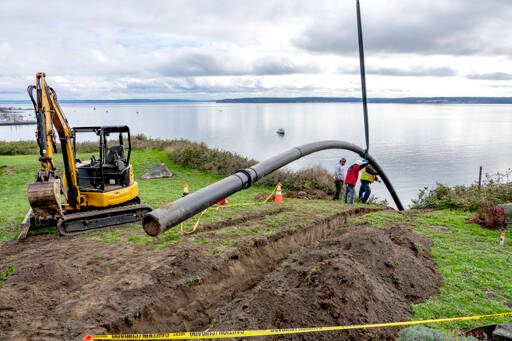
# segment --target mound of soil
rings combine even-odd
[[[225,307],[216,317],[216,330],[281,328],[364,324],[407,320],[412,314],[410,304],[425,301],[429,296],[437,295],[441,280],[434,267],[428,251],[433,243],[428,238],[414,234],[408,229],[396,227],[385,230],[379,230],[364,227],[352,229],[337,237],[322,240],[294,255],[252,290]],[[305,340],[331,340],[335,338],[342,340],[395,340],[398,334],[399,328],[377,328],[373,329],[282,336],[281,339]]]
[[[290,195],[291,197],[299,199],[307,199],[311,200],[318,199],[329,199],[330,197],[328,194],[321,190],[317,189],[307,189],[303,191],[291,192]]]
[[[211,253],[210,244],[220,245],[225,242],[223,234],[249,220],[255,223],[279,212],[289,214],[290,207],[279,206],[277,210],[233,218],[229,216],[199,233],[209,244],[181,242],[160,250],[122,242],[104,243],[82,238],[59,237],[54,235],[33,235],[21,243],[11,242],[0,244],[0,269],[11,263],[17,267],[0,290],[0,332],[6,339],[25,340],[80,340],[87,334],[147,333],[179,331],[202,331],[213,326],[216,330],[279,328],[357,324],[405,320],[411,316],[410,304],[420,302],[437,293],[441,282],[429,255],[431,241],[404,228],[376,229],[363,226],[347,226],[350,217],[370,212],[376,208],[350,208],[307,225],[301,225],[273,234],[248,234],[222,253]],[[372,339],[391,339],[399,333],[393,329],[375,329],[364,331],[291,335],[280,337],[287,339]],[[300,219],[290,219],[290,225],[300,223]]]

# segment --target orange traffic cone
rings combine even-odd
[[[223,205],[230,203],[226,200],[228,199],[223,199],[221,200],[216,204]]]
[[[188,184],[185,183],[183,193],[182,197],[183,195],[183,197],[189,194]]]
[[[282,203],[283,201],[281,190],[281,186],[280,182],[278,182],[277,187],[277,189],[274,201],[276,203]]]

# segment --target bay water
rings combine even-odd
[[[130,127],[132,135],[143,134],[148,137],[166,139],[185,139],[198,142],[204,142],[210,147],[224,149],[260,161],[295,146],[316,141],[333,139],[351,142],[365,149],[365,143],[362,107],[361,103],[274,103],[270,104],[238,103],[65,103],[61,105],[71,126],[126,125]],[[377,160],[392,182],[404,206],[408,206],[421,188],[434,185],[438,182],[448,185],[470,184],[478,180],[479,166],[483,166],[484,173],[504,172],[511,167],[512,153],[509,134],[512,130],[512,105],[446,104],[369,104],[370,154]],[[320,165],[332,172],[337,161],[342,157],[346,157],[349,164],[359,158],[355,153],[341,150],[327,150],[310,155],[292,163],[287,167],[294,169]],[[35,125],[0,127],[0,141],[35,140]],[[392,204],[392,200],[383,184],[375,183],[372,187],[372,193]],[[30,105],[2,104],[1,106],[26,107]],[[285,130],[284,136],[279,136],[275,131],[280,128]],[[27,118],[34,119],[33,114],[27,109]]]

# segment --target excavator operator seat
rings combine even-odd
[[[109,148],[109,151],[106,158],[106,162],[107,164],[116,165],[116,161],[123,161],[123,166],[126,162],[125,150],[123,145],[116,145]]]

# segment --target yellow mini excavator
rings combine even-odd
[[[150,206],[140,204],[138,193],[138,185],[134,180],[133,170],[130,164],[131,145],[130,132],[128,126],[82,127],[70,128],[62,110],[58,104],[56,92],[46,84],[45,73],[37,73],[36,78],[36,86],[30,85],[27,90],[34,106],[37,123],[36,137],[39,147],[41,168],[37,174],[35,182],[31,182],[28,187],[28,198],[31,208],[22,223],[22,231],[18,239],[24,238],[31,227],[40,226],[56,225],[61,235],[72,235],[94,230],[98,230],[141,221],[143,214],[152,210]],[[90,160],[83,161],[76,157],[76,135],[80,133],[91,133],[99,137],[99,155],[98,159],[93,155]],[[57,133],[60,140],[65,172],[61,176],[57,171],[53,155],[57,150],[56,145]],[[108,146],[113,141],[107,137],[119,135],[119,140],[115,139],[114,145]],[[61,203],[61,193],[65,200]],[[35,89],[37,98],[32,95]]]

